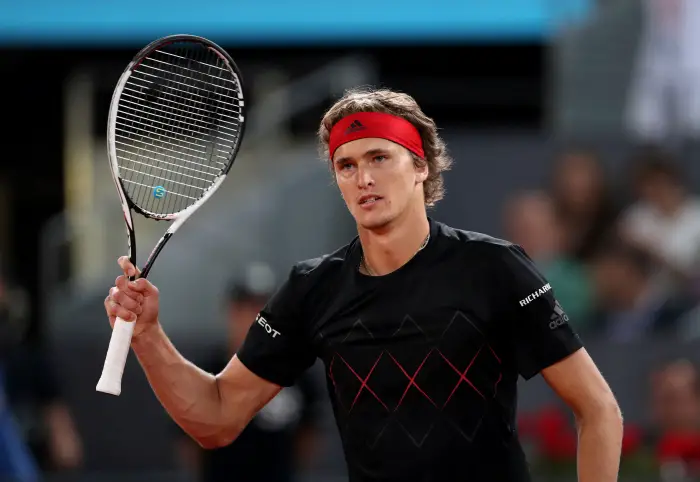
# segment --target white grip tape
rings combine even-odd
[[[117,317],[112,333],[101,377],[98,382],[96,388],[97,391],[118,396],[121,394],[121,384],[123,372],[130,349],[131,341],[134,328],[135,322],[127,322]]]

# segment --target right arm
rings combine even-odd
[[[159,324],[133,340],[132,347],[157,398],[175,422],[203,448],[216,448],[230,444],[243,430],[256,413],[280,391],[281,387],[264,380],[250,371],[234,356],[222,372],[216,376],[206,372],[184,358],[176,349]]]
[[[136,322],[131,345],[157,397],[167,412],[182,429],[204,448],[215,448],[229,444],[238,436],[257,412],[281,390],[280,386],[257,376],[234,357],[220,374],[215,376],[202,370],[184,358],[176,349],[165,333],[158,319],[158,289],[144,278],[129,283],[127,276],[136,274],[135,268],[125,256],[118,261],[125,274],[118,278],[104,304],[112,326],[117,316],[129,322]]]

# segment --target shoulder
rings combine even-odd
[[[356,241],[353,241],[339,248],[333,252],[321,255],[317,257],[302,260],[295,263],[292,268],[292,273],[296,276],[310,278],[334,272],[339,271],[349,256],[351,248]]]
[[[435,228],[439,242],[444,250],[452,250],[474,256],[484,257],[489,261],[503,258],[513,251],[516,252],[522,252],[522,248],[510,241],[487,234],[453,227],[443,223],[435,222]]]
[[[344,270],[351,258],[353,248],[358,238],[332,252],[320,255],[316,257],[301,260],[294,263],[288,273],[283,286],[288,291],[292,291],[298,296],[304,296],[312,292],[317,292],[319,288],[328,287],[336,285],[346,270]]]
[[[485,280],[489,279],[499,283],[505,280],[509,280],[518,275],[534,275],[538,278],[542,278],[535,263],[521,246],[508,240],[478,232],[455,228],[439,222],[436,226],[441,249],[457,256],[460,263],[466,263],[483,275]]]
[[[337,249],[333,252],[321,255],[317,257],[305,259],[297,262],[291,267],[290,277],[302,283],[314,283],[340,274],[350,257],[351,250],[356,241],[353,241]]]

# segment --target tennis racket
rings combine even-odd
[[[171,221],[167,230],[155,246],[142,269],[140,277],[147,277],[156,258],[170,238],[195,211],[205,203],[224,181],[239,150],[245,127],[244,90],[241,73],[231,57],[220,47],[207,39],[190,35],[173,35],[156,40],[142,49],[129,64],[121,76],[114,90],[109,113],[107,134],[109,162],[123,211],[127,234],[130,260],[136,267],[136,243],[132,210],[150,219]],[[118,396],[121,392],[121,382],[135,323],[116,318],[102,372],[96,387],[97,391]]]

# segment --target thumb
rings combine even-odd
[[[158,291],[156,287],[145,278],[140,278],[136,280],[129,283],[130,288],[134,291],[141,293],[145,297],[157,294]]]

